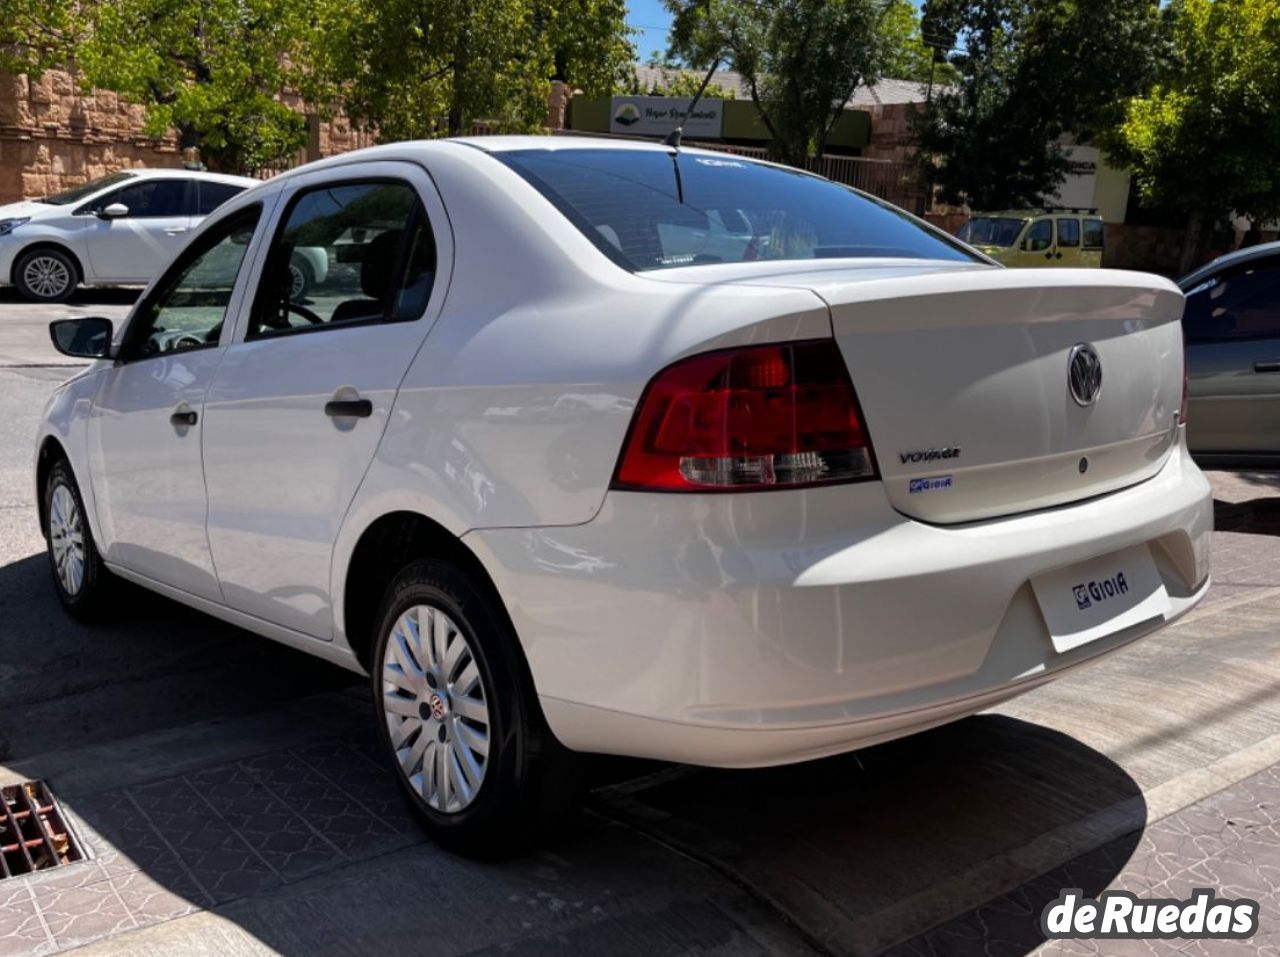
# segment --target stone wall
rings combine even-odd
[[[868,144],[862,151],[863,157],[903,162],[911,158],[915,151],[914,139],[911,133],[910,114],[920,108],[920,104],[898,103],[871,106],[871,132]]]
[[[121,101],[116,94],[105,91],[82,92],[68,72],[48,71],[38,80],[0,73],[0,202],[51,193],[122,168],[144,166],[173,167],[182,164],[175,137],[151,138],[143,133],[144,109]]]
[[[124,168],[150,167],[175,168],[184,160],[174,133],[155,139],[144,134],[145,108],[122,101],[116,93],[102,90],[82,91],[73,77],[65,71],[50,70],[36,80],[0,72],[0,202],[45,195]],[[310,115],[308,145],[279,169],[371,144],[373,138],[342,115],[323,122]],[[262,171],[264,177],[280,170]],[[300,101],[291,105],[304,109]]]

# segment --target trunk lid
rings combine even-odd
[[[986,519],[1082,500],[1133,485],[1157,474],[1177,440],[1183,370],[1182,295],[1174,284],[1156,276],[1112,270],[1056,269],[942,268],[924,262],[916,268],[825,268],[730,281],[808,287],[829,305],[834,334],[857,391],[888,498],[901,513],[942,525]],[[1101,385],[1093,401],[1082,405],[1071,393],[1069,363],[1076,346],[1091,347],[1101,368]]]

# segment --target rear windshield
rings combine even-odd
[[[735,158],[650,150],[522,150],[494,154],[539,190],[598,247],[623,267],[637,271],[759,260],[888,257],[974,262],[973,257],[947,237],[927,229],[896,208],[823,179]]]
[[[978,217],[969,220],[957,233],[958,238],[972,245],[986,245],[998,247],[1008,247],[1013,245],[1022,229],[1025,221],[1021,219],[1000,217]]]

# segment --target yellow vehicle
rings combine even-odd
[[[1062,208],[1043,209],[1005,211],[974,214],[956,234],[959,238],[1007,267],[1101,267],[1104,248],[1104,225],[1096,209]]]

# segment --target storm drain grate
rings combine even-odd
[[[0,788],[0,879],[41,871],[83,860],[84,854],[44,781],[28,781]]]

